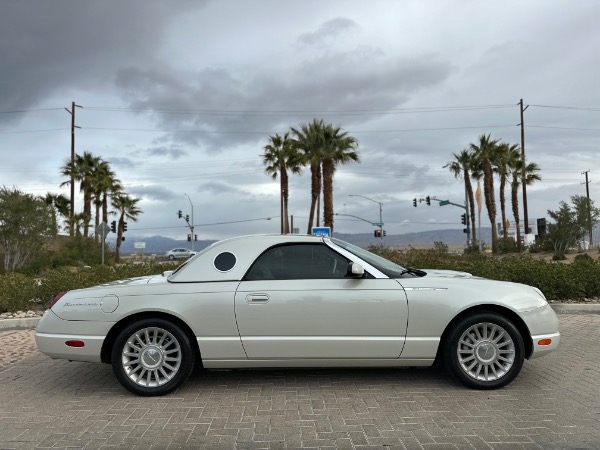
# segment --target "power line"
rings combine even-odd
[[[16,131],[0,132],[1,135],[12,134],[16,134],[35,133],[42,132],[61,131],[70,130],[70,128],[55,128],[53,129],[46,129],[28,130]]]
[[[541,108],[558,109],[568,110],[585,111],[600,112],[600,108],[588,107],[567,106],[547,105],[539,105],[531,104],[533,105],[529,105],[529,106]]]
[[[50,111],[61,110],[64,108],[60,107],[56,107],[58,108],[53,108],[33,109],[14,110],[4,111],[0,111],[0,114],[9,114],[22,113],[35,112]]]
[[[532,125],[527,125],[524,127],[528,128],[532,128],[553,129],[567,130],[586,131],[600,131],[600,129],[593,128],[589,128],[567,127],[554,126]]]
[[[249,116],[257,116],[306,115],[310,116],[319,115],[374,115],[445,112],[464,111],[505,108],[514,107],[514,104],[497,104],[492,105],[451,106],[433,107],[397,108],[359,109],[354,110],[350,109],[340,110],[223,110],[201,109],[166,109],[106,107],[90,106],[86,106],[86,110],[91,111],[118,112],[148,112],[166,114],[211,115],[218,116],[224,115]]]

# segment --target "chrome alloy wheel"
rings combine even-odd
[[[175,377],[182,363],[182,349],[175,336],[165,329],[154,327],[149,327],[138,330],[128,338],[122,350],[121,363],[126,376],[138,385],[145,387],[157,387],[165,384]]]
[[[475,324],[466,329],[459,339],[457,349],[458,362],[463,371],[470,377],[480,381],[495,381],[506,375],[515,362],[515,344],[509,333],[499,325],[487,322]]]

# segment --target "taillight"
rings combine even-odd
[[[58,300],[64,296],[67,292],[68,291],[62,291],[64,292],[59,292],[54,298],[51,302],[49,308],[53,308],[51,307],[58,302]]]

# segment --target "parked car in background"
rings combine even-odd
[[[127,390],[140,395],[165,395],[180,386],[198,364],[210,368],[335,367],[375,367],[430,366],[437,360],[459,382],[474,389],[495,389],[509,384],[520,372],[525,359],[540,358],[556,348],[560,340],[557,317],[539,289],[521,284],[488,280],[459,271],[421,270],[401,266],[346,242],[325,237],[293,235],[264,235],[234,238],[214,243],[173,271],[159,275],[125,280],[58,294],[36,328],[36,341],[40,351],[56,359],[110,363],[117,379]]]
[[[198,253],[189,249],[183,248],[176,248],[166,252],[165,257],[166,257],[171,260],[183,258],[188,258],[196,255]]]

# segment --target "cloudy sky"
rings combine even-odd
[[[600,65],[598,61],[600,3],[594,0],[565,1],[373,0],[289,1],[129,0],[125,1],[1,0],[0,5],[0,184],[40,195],[62,192],[60,167],[70,155],[70,115],[63,109],[77,102],[76,152],[89,151],[109,161],[130,194],[142,197],[140,221],[128,224],[131,235],[160,235],[183,239],[188,232],[176,212],[191,213],[187,194],[194,204],[194,220],[199,239],[216,239],[241,234],[279,231],[279,184],[265,175],[260,156],[269,136],[321,117],[358,138],[361,163],[338,167],[334,185],[335,212],[378,221],[379,207],[376,202],[349,195],[363,195],[383,204],[383,217],[387,234],[460,227],[460,208],[419,205],[414,209],[412,199],[430,195],[460,203],[464,202],[463,184],[442,166],[484,133],[511,143],[520,143],[519,99],[524,98],[527,160],[540,164],[543,181],[528,189],[529,219],[539,218],[572,195],[585,195],[583,171],[590,170],[590,194],[597,199],[600,193]],[[310,175],[306,172],[291,178],[290,212],[294,215],[294,226],[305,229],[309,210]],[[346,233],[372,232],[372,225],[348,217],[337,216],[335,230]]]

